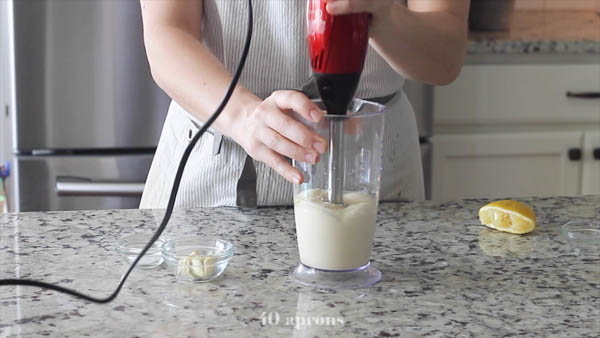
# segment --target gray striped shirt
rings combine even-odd
[[[253,40],[241,81],[248,88],[260,97],[267,97],[275,90],[301,87],[311,74],[306,42],[305,23],[306,0],[256,0],[254,4],[255,22]],[[387,106],[384,136],[384,154],[380,200],[412,199],[417,200],[423,199],[423,181],[416,124],[413,111],[406,97],[401,91],[404,80],[373,49],[369,48],[356,96],[365,98],[382,96],[395,92],[401,92]],[[183,177],[176,203],[177,207],[236,206],[236,187],[247,155],[243,148],[228,138],[224,138],[220,154],[213,157],[213,135],[207,133],[200,140],[191,155]],[[165,208],[179,160],[192,135],[197,132],[202,123],[173,101],[170,107],[142,197],[140,208]],[[238,64],[246,33],[246,2],[230,0],[204,0],[204,15],[203,19],[204,43],[223,63],[232,73]],[[263,163],[254,160],[257,176],[257,188],[258,205],[292,205],[292,185]]]

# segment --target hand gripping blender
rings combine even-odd
[[[347,109],[354,95],[362,72],[368,44],[368,36],[369,14],[365,13],[333,16],[326,11],[326,2],[322,0],[308,0],[307,23],[307,34],[309,54],[317,88],[329,115],[346,115]],[[344,164],[343,121],[333,119],[330,124],[329,131],[328,202],[336,204],[343,204],[344,182]]]

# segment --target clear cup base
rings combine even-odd
[[[347,289],[364,288],[369,287],[381,280],[381,272],[370,264],[370,262],[365,265],[356,269],[340,271],[324,270],[313,268],[305,265],[301,263],[290,270],[289,276],[291,280],[299,284],[316,288],[335,290],[342,289]]]

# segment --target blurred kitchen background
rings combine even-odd
[[[461,198],[489,198],[591,194],[600,195],[600,0],[472,0],[469,43],[466,64],[458,80],[449,86],[435,87],[409,81],[405,88],[417,112],[427,198],[442,201]],[[169,100],[152,82],[144,52],[139,4],[137,0],[0,0],[0,175],[5,185],[0,198],[0,210],[21,211],[123,208],[136,208],[158,138]]]

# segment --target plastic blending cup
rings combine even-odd
[[[385,107],[379,104],[358,99],[354,99],[349,106],[347,116],[325,115],[321,123],[314,123],[294,114],[296,119],[329,140],[330,123],[343,123],[343,132],[337,141],[343,143],[343,170],[337,174],[342,175],[343,197],[343,204],[330,203],[328,196],[329,185],[334,181],[329,179],[330,169],[329,153],[321,154],[319,162],[315,164],[293,161],[294,167],[300,170],[303,175],[303,184],[294,186],[294,208],[300,263],[290,271],[290,278],[301,284],[324,288],[352,288],[369,286],[380,280],[382,274],[369,263],[375,228],[381,174]]]

